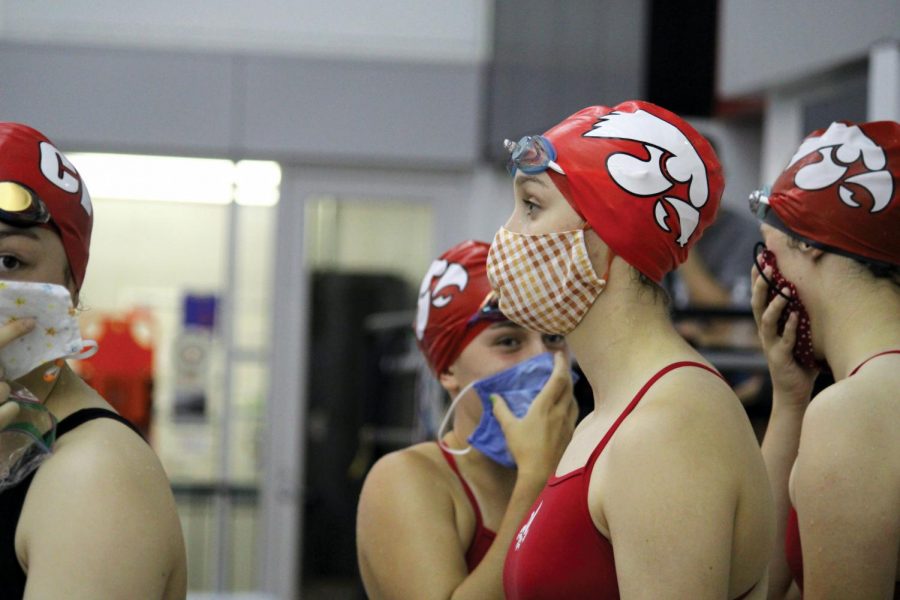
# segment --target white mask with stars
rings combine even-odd
[[[12,341],[0,350],[0,365],[3,380],[15,380],[43,364],[57,359],[70,358],[85,358],[96,352],[96,343],[92,340],[82,340],[70,292],[63,286],[45,283],[9,281],[0,281],[0,326],[19,319],[32,318],[36,321],[35,327],[28,333]]]

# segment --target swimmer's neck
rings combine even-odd
[[[594,393],[595,409],[620,412],[631,399],[637,379],[645,377],[648,369],[670,357],[682,357],[693,351],[675,329],[668,315],[667,306],[648,289],[637,287],[642,284],[630,281],[630,275],[626,270],[618,274],[620,280],[627,278],[621,285],[615,286],[616,272],[612,274],[609,287],[600,295],[579,325],[566,337],[569,347],[587,378]]]
[[[828,300],[814,303],[807,307],[811,316],[813,337],[828,363],[836,381],[846,378],[852,370],[865,360],[882,351],[900,348],[900,321],[897,317],[900,312],[900,291],[888,280],[865,281],[853,280],[853,285],[848,285],[846,277],[838,278],[822,280],[822,297]]]

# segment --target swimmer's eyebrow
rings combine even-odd
[[[513,328],[518,329],[524,329],[523,327],[511,321],[501,321],[490,326],[489,329]]]
[[[524,185],[529,183],[533,183],[542,187],[549,187],[546,181],[536,176],[528,175],[523,175],[515,178],[515,184],[519,186]]]
[[[40,241],[38,235],[29,229],[16,229],[14,230],[4,230],[0,231],[0,239],[5,239],[10,237],[21,236],[27,237],[31,239],[36,241]]]

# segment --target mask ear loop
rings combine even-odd
[[[466,385],[462,390],[453,400],[447,410],[442,420],[437,432],[437,443],[442,449],[454,455],[460,456],[469,453],[473,449],[471,445],[464,449],[459,449],[451,448],[443,441],[443,437],[451,416],[456,406],[460,400],[473,386],[475,382],[474,381]]]
[[[608,252],[607,265],[604,275],[600,279],[605,287],[608,283],[609,277],[611,270],[611,265],[616,255],[612,249],[608,245],[607,248]],[[583,235],[585,231],[593,229],[589,222],[585,221],[585,222],[581,229],[583,242],[585,246],[585,250],[587,250],[586,240]]]
[[[83,340],[82,350],[80,352],[57,359],[53,361],[53,365],[44,372],[43,380],[49,383],[57,379],[62,368],[65,364],[65,359],[81,360],[89,358],[96,354],[99,348],[98,344],[96,340]]]
[[[609,277],[611,270],[611,265],[613,261],[616,256],[612,249],[607,246],[608,251],[608,255],[607,266],[604,274],[601,278],[603,282],[604,286],[608,283]]]
[[[763,252],[770,252],[763,242],[757,242],[754,246],[754,263],[760,276],[767,284],[770,289],[774,290],[780,296],[786,300],[790,301],[791,297],[784,294],[774,281],[764,274],[765,265],[760,264],[760,257]]]

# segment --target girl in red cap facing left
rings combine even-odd
[[[186,578],[184,542],[169,482],[154,452],[133,427],[69,368],[64,359],[80,355],[83,345],[75,319],[78,296],[87,268],[93,212],[90,196],[75,166],[40,132],[18,123],[0,123],[0,369],[0,416],[0,554],[0,595],[4,598],[185,598]]]
[[[836,122],[807,136],[769,192],[751,195],[751,207],[760,219],[765,246],[757,256],[753,274],[752,306],[773,383],[772,412],[762,447],[776,503],[778,531],[770,572],[770,598],[785,598],[800,588],[805,598],[900,598],[900,396],[900,123],[887,121],[859,124]],[[830,370],[835,381],[810,400],[815,379],[821,370]]]
[[[533,505],[509,547],[504,570],[504,589],[511,600],[554,598],[673,598],[708,599],[764,598],[773,527],[771,498],[757,441],[742,405],[718,372],[677,333],[669,319],[667,298],[658,283],[681,262],[715,216],[723,187],[720,166],[709,143],[681,118],[653,104],[633,100],[611,108],[595,106],[578,111],[544,134],[508,143],[514,175],[514,209],[504,228],[497,233],[490,252],[488,271],[502,311],[519,324],[547,333],[563,334],[594,392],[594,410],[578,426],[550,480]]]
[[[421,443],[383,457],[371,469],[360,496],[357,526],[357,541],[360,570],[369,598],[503,599],[501,574],[504,556],[519,523],[547,479],[571,435],[577,413],[567,354],[562,336],[537,334],[507,320],[495,305],[485,271],[488,244],[468,240],[452,248],[433,262],[422,282],[414,328],[420,348],[434,374],[453,400],[435,441]],[[444,432],[452,417],[452,429]]]

